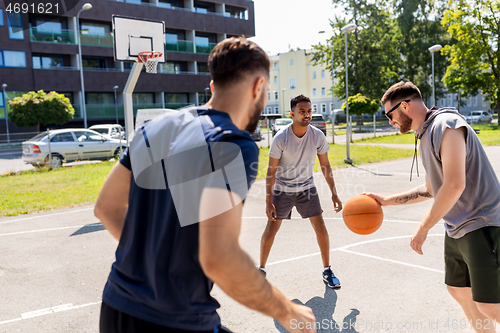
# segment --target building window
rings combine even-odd
[[[229,17],[231,17],[241,19],[246,19],[246,10],[245,8],[231,7],[227,5],[225,7],[225,12],[224,16]]]
[[[133,93],[133,103],[134,105],[139,104],[145,105],[148,104],[155,104],[155,98],[154,93]]]
[[[333,103],[330,103],[330,112],[333,112],[334,108],[333,110]]]
[[[326,113],[326,104],[321,104],[321,113]]]
[[[278,84],[278,80],[277,76],[274,76],[274,84]]]
[[[472,106],[472,99],[468,98],[467,98],[467,106],[470,107]]]
[[[449,93],[447,97],[448,97],[448,106],[452,106],[453,104],[453,94]]]
[[[326,96],[326,89],[327,88],[323,87],[321,89],[321,94],[322,96]]]
[[[171,8],[176,7],[180,8],[179,3],[177,0],[159,0],[158,5],[158,7],[165,8]]]
[[[208,73],[210,72],[209,69],[208,63],[197,62],[199,63],[197,63],[198,73]]]
[[[62,56],[54,55],[33,55],[32,58],[33,64],[33,68],[40,69],[47,69],[55,67],[62,67],[63,65],[63,60]]]
[[[215,12],[215,4],[208,3],[196,1],[194,3],[195,12],[200,13],[206,14],[211,12]]]
[[[290,59],[290,65],[294,65],[294,59]]]
[[[274,99],[277,100],[279,99],[279,95],[277,91],[275,91],[274,94]]]
[[[178,73],[182,72],[182,64],[178,62],[167,62],[163,63],[160,63],[158,64],[161,69],[161,73],[180,74]]]
[[[296,89],[296,79],[294,78],[290,78],[289,81],[289,86],[290,90],[292,90]]]
[[[278,62],[274,62],[274,68],[277,68],[278,66]]]
[[[271,99],[271,94],[269,91],[267,95],[267,100],[270,101]]]
[[[325,70],[322,70],[321,73],[321,78],[325,78]]]
[[[267,114],[270,114],[272,112],[272,108],[271,107],[267,107]]]
[[[83,57],[82,60],[82,66],[83,68],[100,69],[106,69],[107,67],[107,60],[104,58],[87,58]]]
[[[279,113],[279,109],[280,108],[276,107],[274,109],[275,112],[273,113],[278,114]]]
[[[110,25],[108,24],[91,23],[87,22],[82,22],[81,25],[81,30],[82,34],[96,35],[107,36],[105,35],[110,35],[111,29]]]
[[[483,107],[487,107],[487,101],[488,103],[487,99],[485,95],[481,95],[482,97],[482,105]]]
[[[313,71],[312,74],[312,78],[315,79],[316,79],[316,71]]]
[[[189,104],[189,94],[187,93],[165,93],[165,105],[172,106],[180,106],[178,107],[184,106]]]
[[[313,104],[313,113],[317,113],[317,104]]]
[[[93,105],[99,105],[114,104],[114,94],[112,93],[85,93],[86,104]]]
[[[26,56],[25,52],[19,51],[0,51],[0,67],[23,67],[23,68],[27,67],[26,64]]]
[[[4,26],[4,22],[3,11],[4,10],[0,9],[0,26]]]
[[[22,13],[15,13],[11,12],[13,13],[7,13],[8,22],[9,28],[9,35],[10,39],[23,40],[24,40],[24,35],[23,24]]]
[[[312,92],[313,97],[316,97],[317,95],[317,90],[318,89],[314,88],[313,87]]]
[[[477,95],[473,97],[473,105],[476,107],[478,103],[478,99]]]
[[[50,20],[46,18],[37,17],[33,17],[31,20],[30,25],[32,25],[38,31],[47,31],[55,33],[62,33],[62,31],[67,29],[67,24],[66,20],[60,20],[54,19]]]

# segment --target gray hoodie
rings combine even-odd
[[[447,128],[454,129],[465,127],[467,131],[466,138],[466,187],[460,198],[450,211],[444,216],[446,231],[451,238],[460,238],[470,232],[486,226],[500,226],[500,184],[478,137],[474,131],[467,123],[464,117],[457,112],[455,108],[441,108],[434,112],[430,116],[415,133],[415,137],[420,140],[420,152],[425,170],[430,180],[433,194],[437,194],[443,184],[443,171],[440,153],[441,144],[444,133]]]

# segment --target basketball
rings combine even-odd
[[[357,195],[346,202],[346,203],[343,209],[343,220],[348,228],[355,233],[364,235],[373,233],[381,226],[383,219],[383,212],[380,204],[374,199],[366,195]]]

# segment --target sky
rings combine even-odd
[[[329,20],[334,18],[335,10],[331,0],[254,0],[255,12],[255,22],[256,36],[250,39],[260,46],[271,55],[288,52],[290,46],[292,48],[310,49],[312,45],[317,44],[321,41],[324,45],[326,40],[332,36]],[[338,15],[342,14],[341,9],[336,9]],[[318,31],[325,31],[325,34],[319,34]]]

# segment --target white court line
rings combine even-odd
[[[30,217],[18,219],[9,220],[9,221],[0,222],[0,224],[3,224],[16,222],[28,220],[32,219],[48,217],[53,216],[68,214],[72,213],[86,211],[95,209],[94,208],[93,206],[92,208],[88,208],[84,209],[67,211],[67,212],[58,213],[43,215],[32,216]]]
[[[418,224],[422,223],[420,221],[402,220],[390,220],[384,219],[383,222],[403,223]],[[261,217],[243,217],[243,219],[267,219],[267,217],[263,216]],[[335,218],[323,217],[324,220],[343,220],[343,218]],[[293,217],[290,219],[298,219],[302,220],[304,218],[298,217]],[[438,223],[441,224],[442,224],[442,222]]]
[[[389,259],[371,255],[352,251],[343,249],[339,249],[339,251],[358,255],[374,259],[376,259],[393,263],[422,269],[431,271],[444,274],[446,272],[439,270],[421,266],[407,263],[399,261]]]
[[[32,311],[30,312],[22,313],[20,318],[13,319],[0,322],[0,325],[32,318],[42,316],[59,312],[62,312],[94,305],[100,304],[102,302],[100,301],[94,302],[75,306],[71,303],[61,305],[49,308]]]
[[[84,225],[73,226],[54,228],[45,229],[35,230],[25,231],[0,234],[0,236],[6,236],[15,235],[32,233],[49,231],[62,230],[67,229],[87,227],[96,227],[102,225],[99,223],[94,223],[96,224]]]
[[[413,235],[409,235],[405,236],[399,236],[376,239],[350,244],[339,248],[331,249],[331,252],[336,251],[348,252],[364,256],[368,256],[374,259],[377,259],[405,265],[424,269],[438,272],[442,274],[442,271],[434,270],[433,269],[402,262],[392,260],[374,256],[367,255],[360,253],[347,250],[349,248],[356,246],[377,242],[392,240],[400,239],[409,238],[413,237]],[[268,263],[267,266],[274,265],[310,257],[320,255],[320,251],[315,253],[313,253],[296,257]],[[443,237],[443,234],[431,234],[427,237]]]

